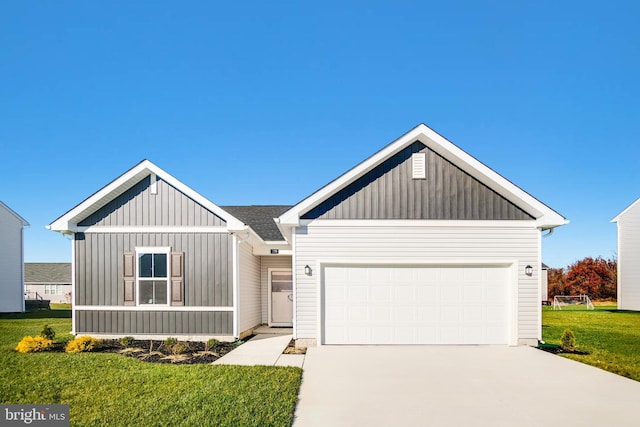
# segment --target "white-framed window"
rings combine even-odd
[[[142,247],[135,250],[136,256],[136,261],[137,305],[168,305],[170,288],[169,283],[170,271],[170,263],[169,261],[170,247]]]
[[[45,284],[45,289],[44,291],[45,295],[61,295],[62,293],[62,285],[56,284]]]
[[[31,292],[32,288],[32,285],[30,284],[25,284],[24,287],[24,291],[27,292]]]

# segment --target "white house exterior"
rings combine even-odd
[[[640,198],[632,204],[613,219],[612,222],[617,223],[618,244],[617,301],[618,309],[631,310],[640,310]]]
[[[0,312],[24,312],[23,287],[24,279],[23,256],[24,252],[23,233],[24,227],[29,225],[28,222],[2,202],[0,202]]]
[[[420,125],[281,215],[278,221],[283,233],[292,241],[295,297],[294,337],[306,345],[321,344],[507,344],[536,343],[541,337],[541,232],[567,223],[566,219],[424,125]]]

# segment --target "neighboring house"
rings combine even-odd
[[[25,275],[25,287],[24,291],[25,299],[41,299],[48,300],[53,303],[71,303],[72,282],[71,275],[71,263],[25,263],[24,267]]]
[[[53,222],[49,228],[73,236],[74,282],[73,332],[97,335],[115,335],[237,338],[249,333],[256,325],[290,326],[299,345],[332,344],[502,344],[535,343],[541,336],[540,290],[541,286],[541,232],[567,223],[566,219],[422,124],[294,206],[217,206],[150,162],[143,161]]]
[[[541,300],[544,304],[548,302],[548,272],[549,268],[546,264],[542,263],[541,266]]]
[[[28,222],[2,202],[0,200],[0,312],[24,312],[23,290],[24,268],[23,270],[24,244],[23,233],[24,227],[29,225]]]
[[[617,223],[618,244],[617,253],[617,305],[618,309],[629,310],[640,310],[640,199],[638,199],[614,218],[612,222]]]

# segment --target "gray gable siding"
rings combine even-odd
[[[153,195],[149,192],[150,182],[150,177],[146,177],[109,203],[80,222],[79,226],[224,226],[226,222],[169,184],[158,177],[157,184],[157,194]]]
[[[133,252],[136,247],[145,247],[154,246],[171,247],[172,251],[184,252],[185,272],[185,306],[216,306],[231,307],[233,303],[232,248],[232,236],[226,233],[84,233],[84,239],[74,240],[76,261],[75,266],[76,282],[75,305],[124,305],[123,260],[123,252]]]
[[[303,215],[301,219],[413,219],[436,220],[531,220],[533,217],[420,142],[415,142],[373,169],[366,174]],[[427,179],[412,179],[412,153],[426,152]]]

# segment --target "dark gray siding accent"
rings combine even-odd
[[[420,142],[415,142],[370,171],[366,174],[303,215],[302,219],[420,219],[443,220],[530,220],[534,218],[524,211]],[[418,152],[426,152],[427,179],[412,179],[411,155]]]
[[[215,306],[232,307],[233,301],[232,236],[226,233],[142,233],[138,234],[120,233],[85,233],[83,239],[75,238],[75,266],[76,282],[75,305],[124,305],[123,252],[134,252],[136,247],[171,247],[171,252],[184,252],[184,306]]]
[[[157,195],[150,194],[149,188],[150,184],[150,177],[146,177],[109,203],[80,222],[79,226],[217,226],[224,226],[226,222],[166,182],[158,178],[157,183]]]
[[[199,312],[165,311],[142,312],[138,311],[90,311],[80,310],[75,312],[76,333],[125,335],[142,334],[176,335],[180,334],[189,335],[233,335],[233,312]]]

